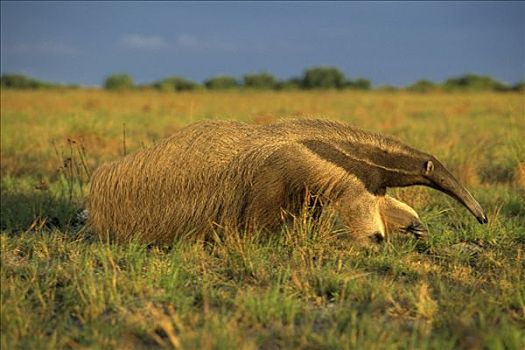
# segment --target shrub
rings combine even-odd
[[[233,88],[238,87],[239,83],[238,82],[234,77],[228,76],[219,76],[211,78],[205,81],[204,84],[208,89],[216,90],[229,89]]]
[[[388,85],[384,85],[377,87],[377,89],[378,91],[393,92],[399,91],[401,89],[397,86],[391,85],[386,84]]]
[[[512,90],[521,92],[525,91],[525,80],[523,80],[519,82],[512,86]]]
[[[243,77],[244,85],[245,87],[257,89],[272,89],[277,87],[278,83],[274,76],[269,73],[264,72],[264,73],[247,74]]]
[[[53,84],[33,79],[21,74],[3,74],[0,78],[0,84],[3,88],[22,89],[35,89],[51,87],[55,86]]]
[[[129,74],[121,73],[117,74],[115,74],[108,76],[105,80],[104,84],[104,88],[108,90],[123,90],[130,89],[134,88],[134,84],[133,79]]]
[[[307,89],[340,89],[344,87],[346,83],[346,79],[344,74],[335,67],[314,67],[306,70],[303,77],[302,86]]]
[[[283,80],[278,82],[275,87],[275,89],[280,90],[296,90],[301,89],[302,85],[302,79],[300,78],[292,78],[288,80]]]
[[[438,88],[436,84],[428,80],[420,80],[409,86],[408,85],[407,90],[415,92],[425,93],[434,91]]]
[[[448,79],[444,82],[443,87],[445,90],[452,91],[462,91],[460,90],[479,91],[494,90],[499,91],[508,90],[508,87],[504,84],[488,76],[481,76],[473,74],[468,74],[461,77]]]
[[[369,90],[371,87],[371,83],[369,80],[362,78],[361,78],[354,80],[350,80],[345,83],[345,87],[353,89],[364,90]]]
[[[153,87],[162,91],[168,92],[196,90],[199,86],[199,84],[193,81],[177,76],[173,76],[154,83]]]

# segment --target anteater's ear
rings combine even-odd
[[[425,162],[425,175],[430,175],[434,170],[434,165],[432,161],[430,160],[429,160]]]

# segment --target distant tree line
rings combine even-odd
[[[420,80],[408,86],[406,89],[410,91],[419,92],[448,91],[525,91],[525,80],[511,86],[496,80],[488,76],[484,76],[473,74],[467,74],[463,76],[448,79],[441,83],[435,83],[428,80]]]
[[[70,84],[69,85],[53,83],[39,80],[33,79],[27,76],[20,74],[3,74],[0,78],[0,85],[2,88],[23,89],[45,89],[68,88],[78,88],[78,85]]]
[[[321,90],[332,89],[341,90],[345,89],[368,90],[372,88],[370,81],[364,78],[348,79],[343,72],[334,67],[321,66],[306,69],[301,77],[296,77],[286,80],[280,80],[267,72],[247,74],[240,79],[231,76],[223,75],[210,78],[201,84],[180,76],[172,76],[147,84],[135,84],[131,75],[124,73],[113,74],[105,78],[103,87],[108,90],[153,89],[166,92],[202,90],[223,90],[240,89],[263,90]],[[403,89],[421,93],[441,91],[449,92],[456,91],[525,91],[525,80],[512,86],[498,81],[488,76],[468,74],[463,76],[448,79],[441,83],[437,83],[427,80],[420,80]],[[38,89],[64,87],[77,87],[50,83],[37,80],[18,74],[6,74],[1,76],[1,86],[6,88],[21,89]],[[383,86],[376,88],[382,90],[400,90],[404,88],[390,86]]]
[[[128,74],[121,73],[108,76],[104,83],[104,88],[111,90],[122,90],[136,88],[150,88],[162,91],[187,91],[203,89],[214,90],[244,89],[265,90],[315,89],[347,89],[351,88],[356,89],[367,90],[371,88],[370,80],[364,79],[348,80],[341,71],[333,67],[313,67],[305,71],[302,77],[285,80],[279,80],[271,74],[266,72],[247,74],[240,79],[231,76],[221,75],[208,79],[201,84],[180,76],[172,76],[149,84],[135,85],[131,76]]]

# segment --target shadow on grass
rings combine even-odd
[[[10,233],[23,232],[28,230],[45,228],[49,229],[56,228],[64,228],[74,224],[75,214],[82,206],[79,202],[61,195],[55,194],[48,190],[40,190],[8,189],[2,188],[1,192],[0,221],[0,231]]]

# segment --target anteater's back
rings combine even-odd
[[[221,204],[227,196],[231,196],[222,175],[238,152],[243,140],[253,131],[254,127],[243,123],[206,121],[193,124],[180,130],[157,145],[130,155],[122,159],[101,166],[92,176],[89,203],[90,222],[92,229],[101,235],[124,241],[136,236],[145,241],[170,242],[178,234],[194,231],[200,234],[210,227],[211,222],[202,221],[203,216],[215,222],[221,214]]]

